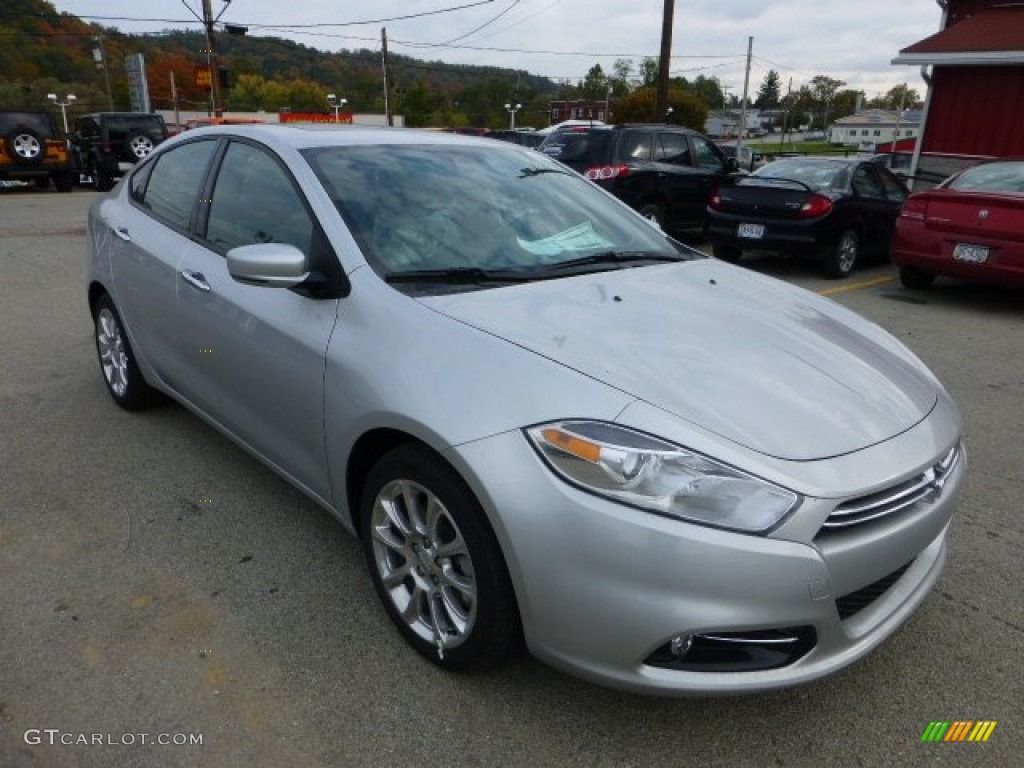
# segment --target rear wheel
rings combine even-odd
[[[663,230],[665,229],[666,217],[664,207],[655,203],[648,203],[639,208],[639,213],[647,219],[656,223]]]
[[[838,278],[847,277],[853,270],[858,260],[860,245],[857,233],[850,228],[841,232],[834,244],[826,249],[822,262],[822,266],[825,276],[829,278]]]
[[[473,670],[495,666],[517,649],[521,636],[517,606],[503,556],[477,499],[455,471],[431,450],[419,445],[405,445],[383,456],[372,469],[363,490],[360,508],[361,538],[372,581],[386,611],[406,641],[431,662],[449,670]]]
[[[134,131],[126,139],[126,148],[130,156],[136,161],[141,160],[148,156],[155,147],[155,143],[151,137],[146,133],[141,131]]]
[[[72,191],[74,178],[70,172],[62,172],[60,173],[53,174],[52,178],[55,186],[58,192],[67,193]]]
[[[42,137],[34,130],[24,127],[12,129],[6,136],[8,151],[15,163],[25,166],[37,166],[45,159],[45,143]]]
[[[158,393],[146,383],[139,369],[119,315],[110,297],[105,294],[97,300],[95,308],[95,343],[104,381],[111,396],[117,405],[129,411],[141,410],[160,399]]]
[[[732,263],[738,262],[742,255],[742,250],[734,246],[730,246],[713,244],[712,249],[713,256],[720,260]]]
[[[904,265],[899,268],[899,275],[902,285],[908,289],[923,290],[931,287],[935,279],[935,275],[924,272],[917,268],[909,265]]]

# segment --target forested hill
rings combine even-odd
[[[171,72],[174,76],[181,109],[202,109],[210,101],[206,92],[195,85],[195,67],[205,65],[205,38],[196,22],[195,31],[169,30],[161,34],[133,35],[84,21],[72,14],[58,12],[47,0],[4,0],[0,6],[0,107],[44,107],[47,93],[76,93],[76,109],[128,109],[129,101],[124,56],[140,52],[145,55],[150,93],[154,109],[171,109]],[[384,93],[380,50],[365,49],[331,53],[279,38],[220,33],[217,38],[223,66],[227,69],[231,87],[226,93],[226,110],[325,110],[327,92],[348,99],[348,108],[355,112],[383,113]],[[510,69],[429,62],[391,53],[389,59],[395,111],[405,114],[409,125],[501,125],[508,119],[503,105],[511,99],[524,104],[523,116],[538,124],[542,120],[532,113],[547,109],[547,102],[560,88],[549,79]],[[109,66],[109,91],[93,51],[101,47]]]

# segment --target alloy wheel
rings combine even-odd
[[[124,348],[124,343],[120,327],[114,315],[108,308],[104,307],[100,311],[97,318],[97,343],[102,370],[107,383],[114,394],[120,397],[124,397],[128,388],[128,358]]]
[[[439,654],[462,644],[472,632],[477,615],[478,589],[468,546],[453,518],[441,500],[428,489],[410,480],[396,479],[383,486],[374,500],[370,523],[373,559],[386,593],[404,622],[416,635],[437,648]]]

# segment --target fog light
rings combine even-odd
[[[670,653],[674,656],[684,656],[690,649],[693,643],[693,637],[687,634],[674,636],[670,641],[669,646]]]
[[[707,632],[690,635],[681,633],[673,636],[645,659],[645,664],[661,668],[695,672],[748,672],[780,668],[796,662],[815,647],[817,640],[816,632],[812,626],[798,626],[733,632]]]

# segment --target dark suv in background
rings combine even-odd
[[[613,126],[572,128],[561,130],[549,135],[538,149],[576,170],[603,187],[646,217],[656,221],[667,232],[698,228],[703,225],[709,195],[718,185],[731,182],[737,171],[736,159],[730,159],[707,137],[693,130],[669,125],[626,124]]]
[[[0,181],[34,181],[39,188],[48,188],[52,181],[59,191],[69,193],[72,189],[74,176],[72,156],[66,139],[61,134],[52,115],[48,112],[29,110],[0,110]]]
[[[102,192],[113,188],[116,179],[151,152],[156,146],[168,138],[168,129],[162,117],[156,114],[124,112],[100,112],[82,116],[77,119],[72,140],[82,172],[92,178],[94,186]]]

